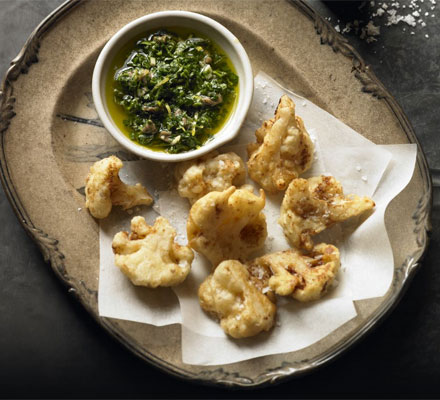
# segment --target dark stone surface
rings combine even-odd
[[[439,193],[435,193],[431,244],[421,268],[401,302],[390,316],[370,335],[335,362],[315,373],[277,386],[256,391],[230,391],[210,388],[180,381],[161,372],[139,360],[106,334],[67,292],[44,261],[38,249],[19,224],[4,194],[0,188],[0,396],[5,397],[202,397],[254,397],[265,398],[288,397],[438,397],[440,393],[440,275],[438,269],[440,234]],[[436,186],[440,183],[440,138],[438,131],[440,124],[440,25],[437,18],[432,18],[424,29],[420,26],[403,32],[402,25],[381,28],[381,35],[377,42],[368,44],[354,35],[346,35],[405,110],[427,155]],[[34,27],[52,10],[63,2],[58,0],[0,0],[0,74],[4,74],[10,61],[17,53]],[[347,21],[358,17],[358,5],[325,3],[313,1],[312,5],[325,15]]]

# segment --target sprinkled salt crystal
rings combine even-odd
[[[83,209],[80,207],[79,206],[78,211],[81,211]]]
[[[367,182],[368,179],[367,176],[366,177],[365,175],[360,178],[365,182]]]
[[[266,104],[267,102],[267,98],[264,98],[262,101],[263,104]]]
[[[337,25],[334,27],[337,32],[340,32],[341,31],[339,25]]]
[[[352,24],[350,23],[346,23],[346,26],[343,28],[342,33],[346,33],[350,32],[352,28]]]
[[[427,34],[425,34],[425,38],[429,38],[429,35]]]
[[[384,2],[381,6],[382,8],[386,10],[388,7],[389,6],[385,3]]]
[[[414,35],[416,33],[413,31],[409,33],[412,35]]]
[[[266,88],[266,83],[263,83],[262,86],[262,88]]]
[[[423,21],[421,24],[422,27],[425,27],[426,25],[425,21],[424,23]]]
[[[302,107],[303,105],[304,107],[308,105],[307,104],[306,101],[303,101],[302,103]]]
[[[187,261],[181,260],[180,260],[178,264],[180,268],[181,267],[182,268],[186,268],[188,264]]]
[[[431,14],[431,17],[435,17],[435,14]]]
[[[358,172],[361,171],[362,167],[361,169],[361,166],[357,165],[359,166],[356,166],[356,169]]]
[[[416,22],[414,17],[413,16],[408,14],[408,15],[402,18],[402,21],[406,23],[411,26],[416,26]]]
[[[240,309],[244,309],[244,304],[242,303],[240,303],[238,307]]]
[[[376,11],[376,15],[378,16],[382,16],[385,12],[386,11],[382,8],[380,8]]]
[[[241,319],[241,316],[240,315],[236,315],[236,319],[239,320]]]
[[[259,267],[257,270],[258,274],[258,279],[262,279],[264,275],[264,271],[263,268]]]
[[[428,16],[429,14],[429,12],[425,12],[425,14],[423,15]]]
[[[222,169],[225,165],[225,162],[223,160],[219,160],[219,164],[221,168],[222,166]]]
[[[415,17],[419,17],[420,15],[420,14],[417,10],[415,11],[411,14]]]
[[[268,285],[266,288],[265,286],[262,290],[262,293],[265,294],[270,291],[270,287]]]

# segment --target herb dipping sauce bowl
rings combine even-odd
[[[147,15],[133,21],[123,27],[109,40],[102,50],[98,58],[93,72],[92,85],[93,100],[98,114],[104,126],[118,143],[125,148],[143,158],[159,161],[170,162],[176,162],[195,158],[207,153],[233,139],[238,133],[250,107],[253,93],[253,75],[251,65],[245,50],[237,38],[221,24],[212,19],[197,13],[182,11],[165,11]],[[183,28],[196,34],[200,34],[212,40],[214,44],[221,48],[233,65],[238,78],[238,93],[234,105],[222,127],[197,149],[175,154],[152,150],[130,139],[118,126],[110,114],[107,102],[108,96],[106,96],[106,85],[109,75],[116,72],[110,69],[117,55],[131,41],[155,30],[166,29],[173,30],[173,28]]]

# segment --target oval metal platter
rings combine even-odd
[[[136,355],[169,373],[194,381],[232,386],[249,387],[272,383],[313,370],[329,362],[364,336],[395,306],[418,267],[427,245],[432,196],[430,178],[425,158],[419,147],[416,170],[409,185],[390,205],[386,213],[386,224],[394,253],[395,271],[392,285],[384,297],[355,302],[358,316],[315,344],[300,351],[263,357],[242,362],[214,367],[191,366],[181,362],[180,324],[161,327],[99,317],[97,306],[99,263],[98,223],[84,209],[84,179],[92,163],[113,153],[125,161],[136,158],[119,147],[101,125],[93,106],[91,96],[91,80],[94,64],[101,49],[109,38],[126,23],[143,15],[165,9],[184,9],[208,15],[223,24],[237,36],[248,52],[254,72],[264,71],[283,85],[314,102],[377,144],[418,143],[411,126],[398,104],[346,40],[334,31],[330,25],[305,3],[281,0],[236,2],[232,0],[158,1],[106,1],[103,8],[103,2],[74,0],[65,3],[44,20],[31,36],[18,56],[14,59],[1,87],[1,176],[5,191],[21,223],[38,245],[51,267],[100,325]]]

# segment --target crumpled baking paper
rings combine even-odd
[[[180,198],[175,189],[170,188],[172,165],[144,161],[126,162],[121,178],[128,183],[142,182],[154,195],[156,204],[154,209],[141,208],[132,215],[114,210],[109,218],[100,223],[100,264],[99,311],[101,316],[138,321],[155,325],[182,323],[182,359],[186,364],[211,365],[230,363],[265,355],[295,351],[315,343],[357,315],[352,301],[383,296],[392,282],[394,267],[393,255],[384,224],[384,213],[388,204],[409,182],[413,173],[417,149],[415,145],[377,146],[311,102],[284,89],[265,74],[260,73],[255,79],[254,97],[249,114],[238,138],[224,147],[224,151],[234,151],[246,160],[245,144],[255,141],[254,133],[264,120],[271,118],[281,95],[286,93],[296,102],[296,114],[302,117],[316,147],[315,160],[312,168],[304,177],[315,176],[322,173],[334,175],[342,184],[346,194],[370,195],[376,203],[375,211],[368,218],[362,217],[339,224],[314,237],[315,244],[323,241],[337,245],[341,252],[341,267],[335,287],[321,300],[305,304],[282,298],[278,301],[277,325],[270,331],[251,338],[238,340],[227,337],[217,323],[200,309],[197,294],[197,288],[210,272],[211,267],[203,256],[196,254],[191,273],[183,284],[174,289],[178,300],[171,289],[154,290],[134,287],[115,265],[111,245],[113,235],[120,230],[129,230],[131,216],[143,214],[151,225],[158,212],[169,219],[178,232],[178,243],[186,244],[186,218],[190,207],[187,199]],[[254,255],[288,249],[288,244],[277,222],[282,195],[268,196],[265,211],[269,233],[265,248]]]

